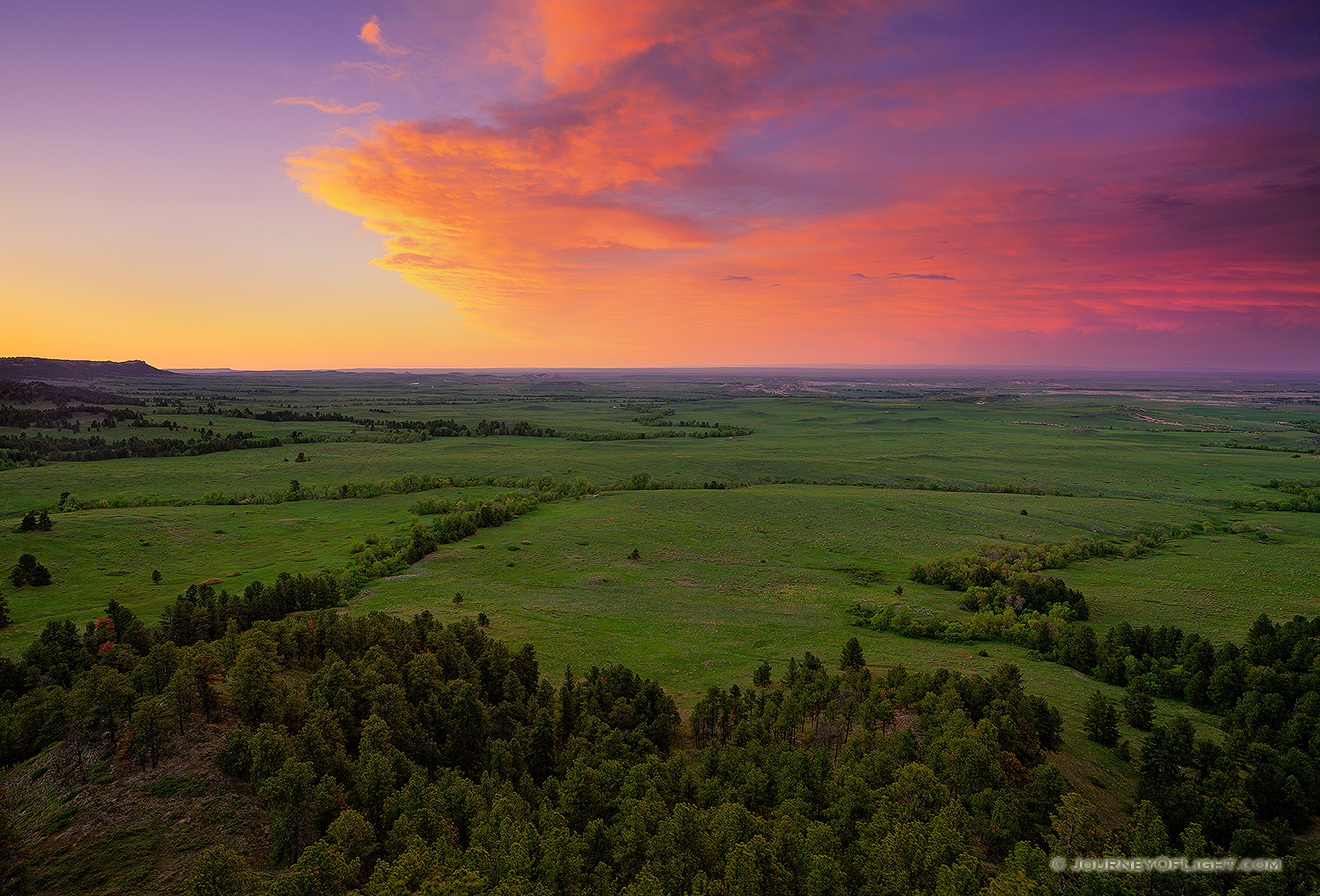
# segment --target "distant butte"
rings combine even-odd
[[[68,360],[25,357],[0,358],[0,379],[32,379],[81,382],[101,378],[131,378],[169,376],[169,372],[154,367],[141,360],[115,361]]]

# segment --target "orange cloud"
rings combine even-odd
[[[383,53],[390,55],[402,55],[408,51],[391,45],[382,38],[382,30],[377,17],[373,15],[368,22],[363,25],[358,35],[359,39]]]
[[[1045,336],[1123,331],[1178,331],[1236,318],[1320,329],[1315,267],[1303,247],[1316,176],[1252,182],[1224,172],[1205,153],[1240,140],[1244,171],[1279,171],[1292,158],[1272,136],[1249,146],[1248,128],[1151,134],[1164,115],[1162,96],[1236,81],[1199,58],[1185,67],[1143,61],[1140,76],[1101,77],[1102,65],[1067,67],[1051,59],[970,79],[960,58],[925,71],[872,69],[885,4],[670,0],[543,0],[513,17],[536,28],[536,37],[506,44],[538,78],[527,93],[468,119],[379,122],[345,146],[315,146],[289,157],[290,172],[303,191],[386,235],[387,254],[376,263],[445,299],[480,328],[571,350],[593,351],[602,362],[671,363],[706,360],[842,359],[915,363],[1007,331]],[[1157,102],[1132,134],[1111,124],[1128,118],[1118,97]],[[1070,131],[1045,129],[1019,106],[1048,119],[1070,111],[1069,97],[1082,104]],[[374,17],[361,39],[383,46]],[[1057,80],[1023,78],[1025,70],[1061,74]]]

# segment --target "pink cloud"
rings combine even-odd
[[[1317,62],[1248,45],[1224,57],[1231,23],[1192,26],[1158,44],[1138,20],[1113,40],[1015,55],[982,36],[974,20],[954,39],[937,35],[902,44],[888,29],[918,27],[897,8],[869,2],[608,3],[603,0],[543,0],[530,8],[501,7],[510,25],[500,64],[534,74],[480,116],[379,122],[346,145],[312,147],[289,158],[302,190],[387,236],[381,265],[458,306],[473,321],[494,331],[630,352],[639,349],[637,318],[648,318],[646,346],[665,333],[694,353],[726,351],[730,339],[689,335],[703,327],[729,327],[762,362],[785,350],[831,345],[858,358],[983,345],[987,332],[1045,341],[1147,332],[1194,339],[1228,321],[1307,332],[1320,328],[1316,234],[1320,118],[1299,117],[1298,78],[1320,75]],[[383,44],[374,17],[361,39]],[[404,60],[390,72],[405,82],[411,76]]]

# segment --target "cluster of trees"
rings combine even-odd
[[[1045,569],[1064,569],[1070,564],[1098,557],[1134,557],[1165,545],[1175,533],[1160,526],[1136,533],[1129,542],[1121,544],[1106,540],[1077,537],[1068,542],[1024,545],[987,542],[976,549],[922,564],[913,564],[910,577],[915,581],[941,585],[952,590],[960,590],[1021,574],[1038,572]],[[1176,531],[1177,537],[1190,537],[1196,533],[1195,529],[1184,527]]]
[[[1296,455],[1303,454],[1316,454],[1318,449],[1314,447],[1310,447],[1279,445],[1271,445],[1257,442],[1243,443],[1234,439],[1219,443],[1206,442],[1200,443],[1202,447],[1217,447],[1229,449],[1267,451],[1288,453]],[[1313,439],[1307,439],[1304,441],[1316,441]]]
[[[279,504],[288,501],[362,499],[394,494],[408,494],[452,487],[458,488],[488,486],[522,489],[531,493],[525,496],[506,495],[493,500],[528,499],[541,503],[596,493],[597,486],[580,476],[571,481],[560,481],[547,474],[537,477],[477,477],[455,478],[426,474],[406,474],[395,479],[372,482],[314,486],[298,483],[298,488],[291,487],[267,492],[229,493],[218,491],[208,492],[195,499],[134,495],[95,499],[79,498],[64,492],[58,506],[64,511],[117,507],[209,505],[233,506]],[[422,516],[476,508],[474,503],[433,498],[421,500],[411,511]],[[631,488],[629,483],[606,486],[613,489]],[[681,485],[664,482],[663,487],[676,488]]]
[[[962,605],[964,609],[975,611],[1012,607],[1017,613],[1026,610],[1047,613],[1056,606],[1063,608],[1070,618],[1089,619],[1089,607],[1082,591],[1070,588],[1061,578],[1044,576],[1034,573],[1017,573],[1002,579],[991,579],[989,585],[976,585],[966,589]]]
[[[106,408],[104,404],[133,405],[142,406],[144,402],[95,389],[71,387],[59,387],[37,381],[0,380],[0,426],[26,429],[32,427],[65,429],[69,428],[76,432],[80,429],[79,418],[101,415],[97,426],[115,427],[119,421],[145,421],[141,413],[125,408]],[[33,404],[54,404],[54,407],[19,407]],[[97,403],[71,405],[73,401]]]
[[[1056,605],[1063,607],[1072,618],[1088,619],[1089,611],[1085,598],[1080,591],[1068,588],[1062,579],[1039,575],[1041,569],[1063,569],[1071,563],[1097,556],[1111,556],[1120,552],[1120,548],[1111,542],[1078,538],[1066,543],[1023,545],[986,543],[974,550],[913,565],[908,574],[912,581],[925,584],[936,584],[951,590],[967,592],[963,604],[967,610],[1012,608],[1019,613],[1025,610],[1047,613]]]
[[[44,510],[40,511],[28,511],[22,518],[18,529],[23,532],[34,531],[50,531],[53,527],[53,523],[48,513]]]
[[[472,535],[481,529],[496,527],[535,509],[541,503],[536,493],[529,495],[511,495],[475,501],[461,502],[463,510],[456,503],[453,508],[436,516],[428,525],[417,519],[407,534],[390,539],[373,538],[353,546],[349,563],[336,575],[344,590],[352,594],[368,581],[396,574],[421,559],[441,545],[455,542]]]
[[[571,482],[558,482],[547,474],[534,480],[518,480],[526,483],[523,487],[530,491],[531,495],[508,494],[495,497],[487,501],[513,506],[530,498],[539,504],[596,493],[597,487],[582,476]],[[438,497],[427,497],[413,504],[410,508],[411,513],[422,516],[465,512],[479,509],[484,502]]]
[[[181,439],[132,437],[111,442],[100,436],[76,437],[20,433],[16,436],[0,436],[0,447],[13,457],[28,463],[43,461],[92,461],[138,457],[153,458],[203,455],[223,451],[278,447],[283,443],[277,438],[257,438],[253,433],[240,432],[218,435],[208,431],[200,438]]]
[[[21,555],[9,574],[9,578],[12,585],[17,588],[29,585],[37,587],[46,586],[52,584],[52,578],[48,568],[39,563],[33,554],[26,553]]]
[[[119,421],[126,420],[137,422],[146,420],[141,413],[126,409],[108,409],[96,405],[59,406],[52,408],[29,408],[0,404],[0,426],[13,427],[24,429],[31,427],[63,429],[67,427],[76,432],[80,431],[81,425],[77,418],[103,415],[93,424],[97,428],[115,428]]]
[[[672,699],[656,684],[619,665],[565,676],[557,689],[544,677],[530,644],[514,651],[469,619],[443,626],[426,612],[407,620],[377,614],[350,618],[322,609],[181,646],[115,604],[80,637],[71,624],[52,623],[17,665],[0,663],[0,763],[9,764],[57,742],[63,762],[82,779],[99,753],[123,767],[151,765],[168,756],[197,716],[230,720],[216,761],[267,813],[275,873],[262,880],[231,850],[219,846],[199,856],[193,884],[213,893],[327,894],[416,892],[881,894],[1043,892],[1103,879],[1108,892],[1147,892],[1161,883],[1150,876],[1061,878],[1048,868],[1048,856],[1279,854],[1287,848],[1276,829],[1243,812],[1277,783],[1252,765],[1242,786],[1240,757],[1191,737],[1178,723],[1156,726],[1141,754],[1142,801],[1129,824],[1107,832],[1046,757],[1061,745],[1059,712],[1023,691],[1017,667],[1006,664],[988,678],[895,669],[873,676],[850,643],[834,671],[810,653],[790,661],[784,678],[749,688],[711,689],[684,730]],[[1313,869],[1288,861],[1269,892],[1303,892],[1319,883]],[[1284,760],[1275,802],[1288,812],[1288,793],[1308,792]],[[23,870],[18,850],[4,871]]]
[[[19,664],[0,657],[0,767],[23,760],[70,735],[74,724],[80,739],[98,731],[106,735],[106,749],[121,749],[120,728],[134,734],[135,706],[145,699],[152,703],[143,719],[159,717],[158,698],[165,693],[182,734],[185,719],[193,712],[211,713],[216,709],[225,670],[234,668],[241,639],[256,625],[264,625],[295,612],[325,611],[341,604],[341,594],[333,578],[324,575],[313,577],[280,573],[272,586],[253,581],[241,594],[231,595],[207,585],[192,586],[164,610],[159,626],[148,627],[129,608],[111,599],[104,616],[87,623],[82,633],[70,620],[51,620],[23,654]],[[287,628],[286,636],[299,644],[315,638],[315,625]],[[154,731],[139,757],[159,756],[166,734]],[[186,681],[170,682],[181,667]],[[81,695],[80,687],[104,696]],[[107,701],[87,709],[97,698]],[[322,623],[331,616],[318,616]]]
[[[84,784],[89,758],[106,757],[125,762],[157,763],[164,750],[185,730],[188,719],[198,713],[213,714],[219,706],[224,669],[221,642],[182,648],[163,638],[161,629],[149,629],[127,608],[111,600],[106,615],[89,624],[81,635],[71,621],[51,621],[24,653],[19,664],[0,659],[0,767],[23,761],[52,745],[62,744],[62,759]]]
[[[1118,707],[1097,689],[1088,700],[1084,716],[1084,730],[1089,739],[1106,746],[1119,746],[1119,729],[1120,713]],[[1131,727],[1148,732],[1154,724],[1155,704],[1143,679],[1135,678],[1129,684],[1122,700],[1122,717]]]
[[[473,509],[473,503],[463,499],[453,499],[438,497],[428,497],[416,502],[409,508],[410,513],[421,516],[428,516],[467,511]],[[521,497],[516,495],[499,496],[501,500]]]
[[[50,403],[62,408],[73,402],[91,402],[103,405],[118,405],[145,406],[143,399],[129,397],[94,388],[84,387],[58,386],[35,380],[27,381],[0,379],[0,401],[23,405]]]
[[[509,422],[483,419],[473,426],[449,418],[420,421],[414,420],[384,420],[349,416],[338,413],[307,412],[285,409],[253,413],[244,409],[244,413],[234,414],[272,422],[346,422],[373,431],[412,433],[436,438],[510,436],[538,438],[559,438],[582,441],[640,440],[662,437],[726,437],[752,434],[750,429],[714,424],[704,421],[681,421],[676,424],[658,419],[637,421],[660,427],[687,427],[697,431],[653,433],[636,432],[589,433],[565,431],[524,421]]]
[[[1271,479],[1264,487],[1295,496],[1290,499],[1249,501],[1233,500],[1230,505],[1237,511],[1242,509],[1320,513],[1320,479],[1302,480],[1285,480]]]
[[[1223,745],[1193,743],[1183,730],[1156,725],[1143,746],[1142,768],[1156,761],[1145,752],[1167,742],[1177,761],[1171,780],[1187,785],[1179,789],[1160,785],[1154,772],[1146,775],[1148,799],[1169,819],[1180,819],[1171,830],[1199,817],[1203,831],[1217,831],[1211,841],[1227,850],[1239,828],[1253,826],[1278,845],[1320,814],[1320,630],[1320,617],[1275,623],[1263,614],[1251,625],[1241,646],[1229,641],[1216,645],[1174,626],[1135,628],[1124,621],[1100,638],[1089,624],[1031,613],[978,613],[972,623],[908,620],[888,609],[870,614],[854,609],[870,626],[912,635],[958,640],[983,624],[984,635],[1018,643],[1099,680],[1125,688],[1123,716],[1136,729],[1150,729],[1153,723],[1153,695],[1182,701],[1222,716],[1227,736]],[[1087,716],[1089,737],[1107,745],[1117,744],[1117,710],[1102,697],[1093,697]],[[1213,820],[1233,798],[1237,800],[1233,827]],[[1211,777],[1222,799],[1192,792],[1195,784]]]
[[[700,421],[682,421],[676,424],[665,421],[654,422],[649,425],[668,427],[689,427],[696,431],[653,433],[639,432],[590,433],[565,431],[524,421],[509,422],[483,419],[471,426],[451,418],[424,420],[384,420],[349,416],[338,413],[304,412],[289,410],[276,410],[240,415],[273,422],[320,422],[329,421],[350,423],[370,431],[409,433],[432,438],[511,436],[538,438],[559,438],[580,441],[642,440],[651,438],[692,436],[699,438],[749,435],[753,430]]]
[[[637,411],[637,416],[632,417],[630,421],[646,425],[657,425],[663,420],[674,415],[674,409],[657,403],[623,403],[618,406],[625,410]]]
[[[240,593],[232,595],[224,588],[218,591],[210,584],[192,585],[163,611],[160,625],[162,636],[179,646],[215,640],[225,635],[232,627],[236,633],[245,631],[258,621],[280,619],[289,613],[322,609],[339,606],[344,598],[336,578],[324,573],[313,576],[281,572],[270,586],[254,580]]]
[[[296,491],[290,488],[264,492],[228,493],[220,491],[210,491],[195,499],[148,496],[119,496],[97,499],[78,498],[66,493],[61,496],[60,510],[72,511],[96,508],[150,506],[223,505],[229,506],[275,504],[290,500],[335,500],[373,498],[393,494],[409,494],[448,487],[492,484],[486,478],[455,480],[443,476],[410,473],[394,479],[363,483],[345,483],[337,485],[300,486]],[[518,480],[504,479],[494,484],[539,482],[540,480]],[[523,484],[508,487],[529,487]],[[571,486],[559,484],[566,489]]]
[[[685,420],[671,421],[665,418],[673,416],[674,412],[671,408],[664,411],[633,417],[631,421],[645,425],[659,427],[677,427],[703,429],[728,429],[735,428],[720,424],[707,421]]]
[[[923,478],[904,476],[900,487],[936,491],[1034,495],[1051,496],[1072,496],[1074,493],[1056,488],[1048,488],[1007,484],[978,483],[972,484],[940,482]]]
[[[890,631],[907,637],[935,639],[955,643],[968,643],[978,641],[1003,641],[1026,647],[1070,665],[1075,664],[1055,655],[1056,650],[1066,647],[1068,651],[1072,650],[1072,636],[1076,628],[1069,620],[1069,614],[1064,607],[1056,606],[1047,614],[1028,609],[1019,614],[1011,605],[1001,609],[991,608],[977,611],[970,618],[958,620],[938,616],[928,611],[910,612],[896,602],[877,608],[868,602],[859,602],[846,611],[857,619],[854,623],[877,631]],[[1091,631],[1092,649],[1090,656],[1094,661],[1094,631]]]
[[[372,431],[423,433],[432,437],[464,437],[519,436],[543,438],[553,438],[560,435],[554,428],[537,426],[526,421],[507,422],[483,419],[472,428],[451,418],[424,420],[386,420],[352,416],[337,412],[303,411],[284,409],[252,412],[248,407],[220,413],[230,416],[244,417],[270,422],[344,422]]]
[[[1172,534],[1162,526],[1138,533],[1127,543],[1077,537],[1067,543],[1015,544],[984,543],[974,550],[913,565],[908,576],[917,583],[940,585],[950,590],[966,592],[962,605],[966,610],[998,612],[1009,607],[1017,613],[1053,613],[1072,620],[1089,618],[1089,608],[1083,594],[1056,577],[1041,576],[1041,570],[1066,568],[1070,564],[1098,557],[1135,557],[1167,544]],[[1198,531],[1210,531],[1214,528],[1207,522],[1198,530],[1185,527],[1177,531],[1178,537],[1190,537]]]
[[[638,432],[620,431],[601,433],[585,433],[581,432],[561,433],[562,438],[577,441],[612,441],[645,440],[664,438],[730,438],[750,435],[755,431],[745,427],[723,425],[710,429],[668,429],[658,432]]]

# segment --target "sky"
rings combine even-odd
[[[230,0],[55,0],[6,8],[0,50],[0,355],[143,360],[164,368],[605,367],[800,365],[971,365],[1320,370],[1320,6],[1279,0],[1099,3],[854,0]]]

